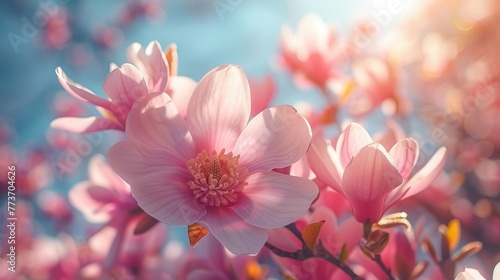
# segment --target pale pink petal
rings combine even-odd
[[[340,165],[337,154],[328,141],[319,135],[315,135],[312,140],[310,149],[307,154],[309,163],[312,170],[320,180],[338,192],[343,193],[341,186],[341,176],[343,173],[343,169]]]
[[[307,212],[312,202],[317,196],[319,191],[317,186],[307,178],[295,177],[274,172],[268,173],[256,173],[251,175],[246,181],[248,183],[243,192],[239,194],[238,200],[231,208],[241,217],[251,224],[260,228],[270,229],[284,226],[293,222]]]
[[[297,33],[298,37],[302,39],[304,46],[310,53],[315,52],[320,52],[324,50],[323,48],[327,46],[328,32],[327,26],[321,17],[314,13],[308,13],[301,19],[298,25],[297,29]]]
[[[110,63],[109,70],[109,72],[113,72],[112,71],[119,67],[116,63]]]
[[[419,193],[429,187],[433,181],[437,178],[443,169],[446,161],[446,148],[443,147],[438,150],[426,164],[425,166],[416,173],[404,184],[400,187],[391,192],[387,202],[388,206],[391,206],[398,201],[415,195]]]
[[[177,108],[170,97],[165,93],[151,93],[137,101],[130,112],[127,120],[126,129],[126,134],[132,139],[152,148],[165,151],[175,156],[179,159],[184,162],[195,156],[192,139],[184,119],[178,112]]]
[[[398,142],[390,149],[389,154],[394,161],[396,167],[400,173],[402,177],[406,180],[410,175],[417,161],[419,152],[419,147],[417,142],[412,138],[407,138]]]
[[[183,166],[184,163],[179,161],[170,154],[164,151],[151,149],[137,141],[131,140],[126,140],[116,144],[109,149],[108,154],[108,160],[110,165],[116,173],[128,183],[134,182],[140,178],[153,173],[162,172],[176,166]]]
[[[308,162],[307,157],[307,152],[300,160],[290,166],[289,173],[287,174],[294,176],[307,178],[311,180],[312,180],[317,177],[316,176],[312,171]],[[282,174],[286,174],[288,173],[284,173]]]
[[[351,158],[355,156],[362,148],[374,142],[366,130],[360,125],[356,123],[351,123],[346,127],[340,135],[337,142],[336,150],[339,155],[340,161],[344,168],[348,165]]]
[[[251,94],[251,103],[252,105],[251,110],[251,114],[253,117],[265,109],[268,108],[271,100],[274,96],[276,91],[276,83],[271,75],[266,75],[263,79],[259,81],[250,79],[249,82]]]
[[[373,223],[378,221],[381,217],[385,209],[385,200],[389,192],[401,184],[403,179],[396,168],[390,160],[389,156],[383,147],[379,144],[371,144],[361,149],[345,169],[342,181],[344,193],[349,200],[353,210],[353,214],[359,222],[364,223],[368,221]]]
[[[197,150],[206,150],[210,152],[214,150],[219,151],[223,149],[232,150],[234,145],[247,123],[250,113],[251,104],[250,101],[250,91],[246,76],[240,67],[232,65],[223,65],[212,70],[204,76],[195,88],[188,106],[187,123],[196,145]]]
[[[95,198],[96,191],[102,190],[107,191],[103,187],[97,186],[89,181],[85,181],[76,185],[69,191],[68,195],[70,203],[83,214],[86,220],[92,223],[103,223],[109,221],[111,217],[112,212],[116,209],[116,205],[99,200]],[[91,189],[94,189],[94,196],[92,193]]]
[[[240,155],[240,165],[247,167],[250,173],[259,171],[266,172],[274,168],[282,168],[290,165],[298,161],[305,153],[310,145],[311,137],[311,129],[307,121],[290,106],[279,106],[264,110],[252,119],[239,138],[233,151],[234,154]]]
[[[397,122],[393,119],[388,119],[385,124],[388,129],[386,132],[380,134],[376,134],[378,135],[374,137],[375,142],[380,143],[383,145],[386,150],[390,150],[397,142],[405,138],[405,136],[404,132]]]
[[[186,117],[188,104],[191,97],[193,91],[197,84],[195,81],[188,77],[180,76],[174,76],[170,78],[167,90],[166,92],[169,94],[177,107],[180,114],[184,117]]]
[[[132,192],[139,205],[147,214],[164,223],[174,225],[188,225],[198,221],[202,217],[207,213],[206,209],[195,200],[193,194],[186,183],[193,178],[185,168],[170,168],[162,172],[144,176],[135,182],[131,183]]]
[[[167,87],[168,81],[170,75],[169,72],[168,63],[159,43],[157,41],[153,41],[145,49],[138,43],[134,43],[130,45],[127,51],[127,56],[130,62],[132,62],[144,75],[148,86],[149,92],[165,92]]]
[[[90,181],[99,186],[101,186],[113,191],[115,196],[130,196],[130,188],[111,168],[106,162],[104,157],[101,155],[96,155],[91,158],[89,165],[89,175]]]
[[[464,271],[460,272],[456,277],[455,280],[487,280],[475,269],[469,268],[465,268]]]
[[[82,134],[87,133],[91,133],[99,131],[112,129],[117,130],[125,130],[123,126],[111,120],[106,118],[90,117],[81,118],[73,117],[62,117],[54,120],[50,124],[52,128],[54,128]]]
[[[500,279],[500,262],[498,262],[494,268],[492,279]]]
[[[200,222],[209,229],[209,232],[213,234],[219,242],[221,242],[228,250],[234,254],[254,254],[259,252],[262,248],[268,237],[266,230],[249,224],[231,209],[227,207],[212,207],[208,209],[208,214],[201,218]]]
[[[114,107],[112,103],[109,101],[100,97],[96,96],[93,92],[79,84],[76,83],[69,79],[59,66],[55,71],[58,78],[59,82],[64,89],[70,94],[79,100],[98,106],[108,109],[109,111],[113,111]]]
[[[115,69],[109,73],[104,83],[103,88],[114,104],[116,104],[122,111],[121,113],[127,112],[137,99],[147,94],[148,93],[148,89],[144,80],[143,74],[133,65],[125,62],[122,66]]]

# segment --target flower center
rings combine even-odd
[[[187,184],[192,191],[195,198],[205,205],[214,206],[228,205],[237,201],[237,192],[241,191],[248,183],[244,182],[248,175],[248,169],[244,167],[239,167],[238,164],[239,155],[233,156],[232,152],[225,154],[225,148],[218,153],[214,150],[210,155],[205,149],[194,158],[190,159],[187,163],[187,167],[195,179],[190,181]]]

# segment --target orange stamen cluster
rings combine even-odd
[[[205,150],[187,162],[187,167],[195,179],[187,183],[194,195],[195,199],[208,206],[218,206],[228,205],[236,202],[238,197],[237,193],[241,191],[247,184],[245,180],[248,176],[248,169],[243,167],[238,166],[239,155],[233,156],[232,152],[226,154],[223,148],[219,154],[215,150],[210,154]]]

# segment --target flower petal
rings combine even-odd
[[[248,168],[250,173],[261,171],[262,172],[267,172],[274,168],[282,168],[290,165],[298,161],[305,153],[310,145],[311,137],[311,129],[307,121],[290,106],[279,106],[264,110],[253,119],[250,122],[238,139],[234,149],[233,153],[240,156],[239,164]]]
[[[415,195],[419,193],[429,187],[433,181],[437,178],[443,169],[446,161],[446,151],[447,151],[445,147],[441,147],[432,157],[426,164],[425,166],[416,173],[404,184],[400,187],[391,192],[389,197],[387,203],[389,207],[398,201]]]
[[[184,119],[178,112],[177,108],[170,97],[165,93],[151,93],[137,101],[130,112],[127,120],[126,129],[126,134],[132,139],[152,148],[165,151],[173,155],[185,163],[189,159],[195,157],[192,139]]]
[[[171,168],[163,172],[151,174],[143,177],[131,184],[132,193],[141,208],[148,214],[154,218],[164,223],[174,225],[188,225],[198,221],[202,217],[206,214],[206,209],[196,201],[187,184],[190,179],[190,175],[185,168]]]
[[[133,65],[125,62],[122,66],[115,69],[109,73],[104,83],[103,88],[114,104],[123,111],[119,112],[122,116],[125,112],[127,113],[137,99],[147,94],[148,90],[146,83],[145,83],[143,74]]]
[[[105,108],[113,112],[114,107],[112,103],[109,101],[100,97],[96,96],[93,92],[79,84],[76,83],[69,79],[60,67],[57,67],[55,71],[58,78],[59,82],[64,89],[71,95],[79,100],[98,106]]]
[[[397,169],[390,160],[389,156],[381,144],[375,143],[362,148],[359,152],[351,161],[344,171],[342,182],[344,193],[349,200],[353,210],[353,214],[359,222],[364,223],[368,221],[374,223],[380,219],[385,209],[385,200],[390,191],[391,191],[401,184],[403,180]]]
[[[336,150],[340,157],[340,162],[344,168],[348,165],[351,159],[364,147],[374,142],[366,130],[360,125],[356,123],[351,123],[343,130],[339,137],[337,141]]]
[[[274,97],[276,90],[276,83],[271,75],[267,75],[261,80],[249,80],[250,89],[251,93],[251,102],[252,106],[251,110],[251,114],[253,117],[265,109],[268,108],[272,98]]]
[[[108,154],[108,160],[113,170],[122,178],[127,182],[130,183],[150,174],[161,172],[177,166],[182,166],[183,163],[178,161],[170,154],[164,151],[151,149],[137,141],[131,140],[126,140],[116,144],[109,149]]]
[[[127,56],[130,62],[132,62],[142,73],[145,77],[149,92],[165,92],[166,90],[170,74],[167,61],[165,56],[158,41],[152,41],[145,49],[138,43],[134,43],[130,45],[127,51]]]
[[[186,120],[196,145],[197,150],[218,151],[224,149],[232,151],[233,147],[248,121],[251,106],[250,99],[250,92],[247,79],[243,71],[240,67],[231,65],[223,65],[212,70],[204,76],[195,88],[188,107]]]
[[[456,277],[455,280],[486,280],[480,273],[480,272],[475,269],[469,268],[465,268],[464,271],[460,272]]]
[[[307,154],[308,159],[311,169],[316,175],[319,179],[338,192],[343,193],[341,185],[341,177],[343,173],[343,169],[340,165],[339,161],[338,156],[330,143],[320,135],[314,135],[311,144],[311,146]]]
[[[89,181],[84,181],[74,186],[68,193],[69,200],[72,206],[79,210],[84,216],[87,221],[93,223],[104,223],[110,220],[112,217],[113,210],[116,209],[116,205],[111,203],[105,203],[102,201],[96,200],[91,194],[89,190],[98,188],[106,190],[103,187],[97,186],[93,183]]]
[[[115,191],[114,194],[120,196],[130,196],[130,188],[112,169],[106,162],[105,158],[99,154],[94,156],[90,159],[89,166],[89,175],[90,181],[99,186]]]
[[[62,117],[56,119],[52,121],[50,125],[52,128],[59,129],[81,134],[87,133],[91,133],[99,131],[107,130],[111,129],[124,131],[124,129],[122,126],[111,120],[106,118],[90,117],[81,118],[75,117]]]
[[[391,156],[395,163],[396,168],[398,169],[403,179],[407,179],[411,173],[417,161],[419,153],[419,147],[417,142],[412,138],[407,138],[398,142],[390,149],[389,154]]]
[[[197,84],[195,81],[188,77],[180,76],[171,77],[168,85],[167,92],[171,97],[177,107],[180,114],[184,117],[186,117],[188,104],[191,97],[193,91]]]
[[[259,252],[267,241],[268,235],[265,229],[259,228],[251,225],[241,218],[241,217],[228,207],[212,207],[208,209],[208,214],[201,218],[200,222],[209,229],[209,232],[213,234],[219,242],[221,242],[228,250],[234,254],[254,254]]]
[[[267,229],[282,227],[293,222],[306,213],[314,199],[316,198],[319,192],[318,188],[311,180],[304,178],[291,176],[273,172],[267,173],[256,173],[250,176],[246,181],[248,184],[239,195],[238,200],[231,208],[241,217],[254,226]]]

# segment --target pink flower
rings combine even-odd
[[[50,124],[54,128],[62,129],[78,133],[87,133],[109,129],[124,130],[127,116],[132,106],[136,99],[148,93],[148,87],[141,72],[132,64],[127,63],[110,72],[103,85],[104,90],[109,97],[107,100],[97,96],[88,89],[70,80],[59,66],[56,70],[59,81],[65,90],[79,100],[95,105],[104,117],[88,117],[84,118],[66,117],[56,119]]]
[[[387,59],[375,57],[359,60],[354,63],[352,68],[354,79],[356,84],[355,93],[349,98],[348,105],[349,111],[355,115],[365,115],[382,105],[388,105],[381,108],[387,115],[400,114],[408,111],[406,101],[402,99],[399,93],[399,80],[395,66],[390,63]]]
[[[303,17],[298,24],[297,31],[295,35],[288,26],[283,27],[281,42],[281,55],[280,60],[283,65],[293,73],[298,84],[306,87],[312,85],[324,89],[331,79],[341,77],[339,70],[340,65],[344,60],[335,29],[327,25],[318,15],[310,13]]]
[[[83,214],[86,220],[92,223],[103,223],[97,232],[93,233],[89,240],[102,240],[107,238],[101,236],[112,236],[109,238],[109,244],[100,243],[98,247],[105,251],[106,260],[104,262],[104,268],[109,269],[115,265],[121,254],[123,244],[129,239],[132,234],[127,232],[127,228],[136,229],[140,222],[150,221],[148,229],[157,223],[140,209],[137,204],[131,193],[130,188],[106,163],[102,156],[96,155],[90,160],[89,167],[89,174],[90,180],[78,184],[69,191],[69,199],[71,204]]]
[[[69,193],[69,199],[71,204],[83,214],[86,220],[92,223],[105,223],[119,216],[129,212],[138,206],[131,194],[130,187],[107,165],[104,158],[100,155],[93,156],[89,163],[89,180],[79,183],[72,188]]]
[[[132,64],[126,63],[119,67],[113,64],[111,66],[111,71],[104,82],[103,87],[108,99],[96,96],[93,92],[69,79],[59,66],[55,71],[63,88],[70,94],[81,101],[95,105],[104,117],[90,117],[84,118],[68,117],[58,118],[51,123],[52,127],[79,133],[87,133],[110,129],[120,130],[124,131],[126,126],[126,120],[131,108],[137,99],[152,92],[165,92],[170,95],[178,105],[181,112],[185,112],[188,100],[196,83],[189,78],[180,76],[169,78],[169,65],[159,43],[155,41],[149,44],[145,50],[139,43],[133,43],[129,48],[127,54]]]
[[[204,226],[226,247],[233,253],[257,253],[268,239],[266,229],[280,227],[292,222],[306,212],[318,192],[317,186],[308,179],[271,172],[272,168],[281,168],[291,165],[302,157],[310,145],[311,133],[308,123],[290,106],[280,106],[264,110],[247,124],[251,109],[250,92],[246,76],[240,68],[235,66],[220,66],[207,73],[195,88],[188,105],[186,119],[182,117],[169,96],[164,94],[151,94],[139,100],[131,111],[127,123],[126,134],[130,139],[117,144],[110,149],[108,156],[112,168],[131,185],[133,194],[142,209],[155,218],[167,224],[188,225],[197,222]]]
[[[375,223],[380,219],[386,210],[399,201],[416,194],[427,188],[440,173],[443,168],[445,161],[446,149],[443,147],[439,149],[423,168],[412,176],[411,174],[418,158],[419,147],[417,142],[411,138],[404,139],[396,143],[388,152],[380,143],[375,143],[363,127],[355,123],[351,123],[341,134],[337,141],[336,149],[333,149],[332,145],[321,137],[315,136],[312,141],[311,150],[308,154],[311,167],[319,179],[346,197],[350,202],[353,214],[360,223],[368,222]]]
[[[251,111],[251,116],[255,116],[259,113],[265,109],[269,107],[271,101],[276,93],[276,83],[271,75],[267,75],[260,80],[256,80],[250,79],[249,83],[251,94],[251,100],[252,104]]]

